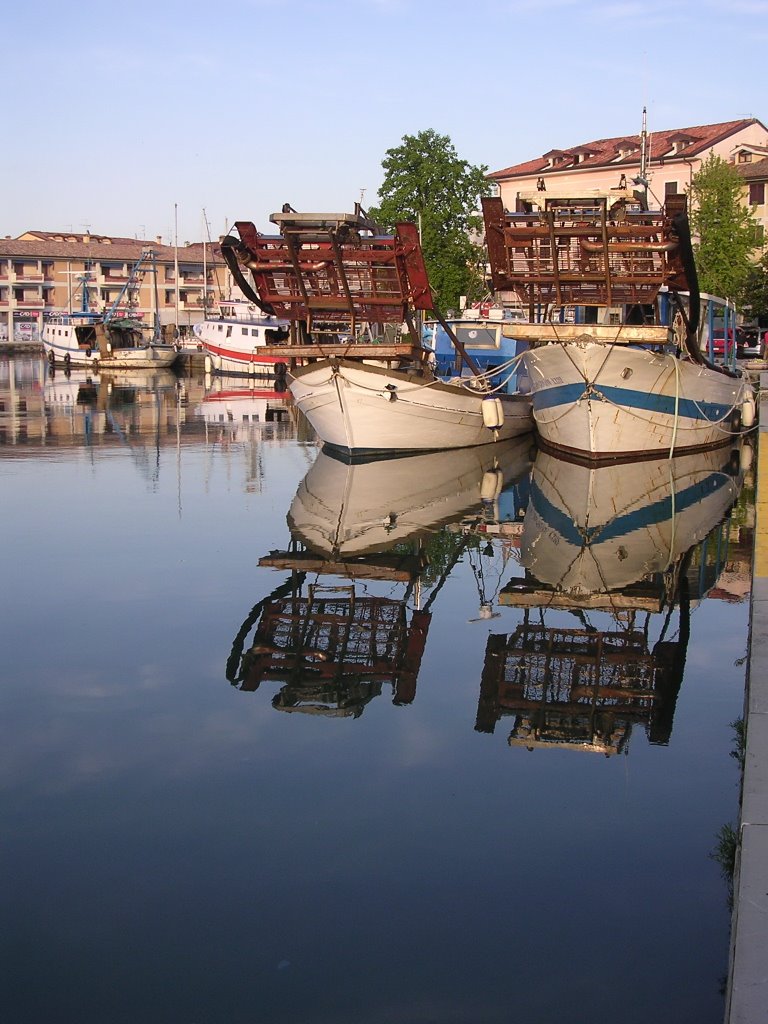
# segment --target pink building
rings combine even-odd
[[[686,192],[693,176],[711,153],[734,163],[745,177],[744,202],[750,204],[757,219],[764,227],[768,227],[768,207],[755,179],[750,182],[745,173],[746,167],[768,155],[768,129],[756,118],[748,118],[721,123],[648,133],[646,155],[651,207],[662,205],[667,195]],[[640,174],[642,141],[640,134],[594,141],[564,149],[553,149],[537,158],[490,173],[487,177],[497,183],[506,209],[514,210],[518,193],[549,189],[561,195],[572,190],[575,196],[582,189],[610,189],[616,187],[632,187],[632,179]]]

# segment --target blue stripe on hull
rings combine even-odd
[[[638,530],[666,522],[700,502],[732,480],[727,474],[714,472],[702,480],[675,493],[637,509],[620,515],[605,524],[581,530],[575,525],[571,516],[556,506],[544,495],[535,479],[531,483],[531,501],[540,517],[569,543],[578,547],[589,546],[624,537]]]
[[[590,396],[590,401],[607,401],[621,408],[647,411],[671,416],[675,415],[676,400],[674,396],[646,392],[613,386],[595,385],[596,389]],[[533,397],[534,412],[575,403],[587,393],[584,383],[575,383],[549,388],[534,392]],[[677,410],[680,417],[708,422],[718,422],[727,417],[734,405],[691,400],[680,397],[677,404]],[[602,400],[600,395],[606,396]]]

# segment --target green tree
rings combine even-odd
[[[421,224],[422,246],[437,309],[444,313],[448,308],[457,308],[459,296],[463,294],[478,298],[482,296],[484,259],[481,247],[476,240],[482,222],[477,213],[480,197],[489,193],[489,184],[485,177],[487,166],[474,166],[459,158],[449,136],[426,130],[416,135],[404,135],[400,145],[388,150],[382,163],[384,180],[379,192],[380,205],[369,211],[370,216],[389,231],[397,221],[406,220]]]
[[[742,202],[743,181],[732,164],[711,153],[692,180],[689,192],[692,201],[691,223],[694,234],[698,236],[695,251],[700,288],[704,291],[741,302],[753,266],[750,257],[757,244],[757,225],[749,209]]]

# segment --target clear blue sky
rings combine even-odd
[[[134,0],[129,4],[35,1],[9,5],[3,15],[4,134],[0,170],[0,236],[30,229],[74,230],[171,240],[177,203],[179,242],[201,239],[204,207],[215,238],[235,219],[248,219],[266,229],[269,213],[288,201],[299,210],[349,209],[365,189],[364,205],[373,205],[382,179],[381,158],[406,135],[430,128],[450,136],[461,158],[496,169],[592,139],[638,133],[645,103],[652,131],[753,116],[768,124],[768,0],[617,0],[208,0],[207,4],[162,0]]]

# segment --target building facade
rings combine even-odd
[[[733,163],[745,179],[744,202],[750,206],[759,226],[758,240],[762,242],[768,233],[768,212],[765,187],[768,177],[768,130],[758,119],[750,118],[714,124],[649,133],[644,141],[641,135],[598,140],[566,149],[553,149],[537,158],[490,173],[487,177],[495,183],[506,208],[514,211],[519,193],[552,190],[578,195],[578,190],[633,187],[633,179],[640,175],[645,140],[646,171],[651,205],[661,206],[668,195],[687,192],[693,177],[711,154]]]
[[[153,324],[156,311],[161,324],[177,324],[183,333],[205,317],[206,311],[216,305],[220,297],[229,295],[230,280],[217,245],[197,243],[176,247],[163,244],[159,237],[155,242],[99,235],[29,231],[17,237],[0,239],[0,342],[38,341],[47,319],[86,307],[101,312],[109,311],[117,302],[119,310]],[[151,251],[155,261],[142,260],[143,271],[132,277],[138,262]]]

